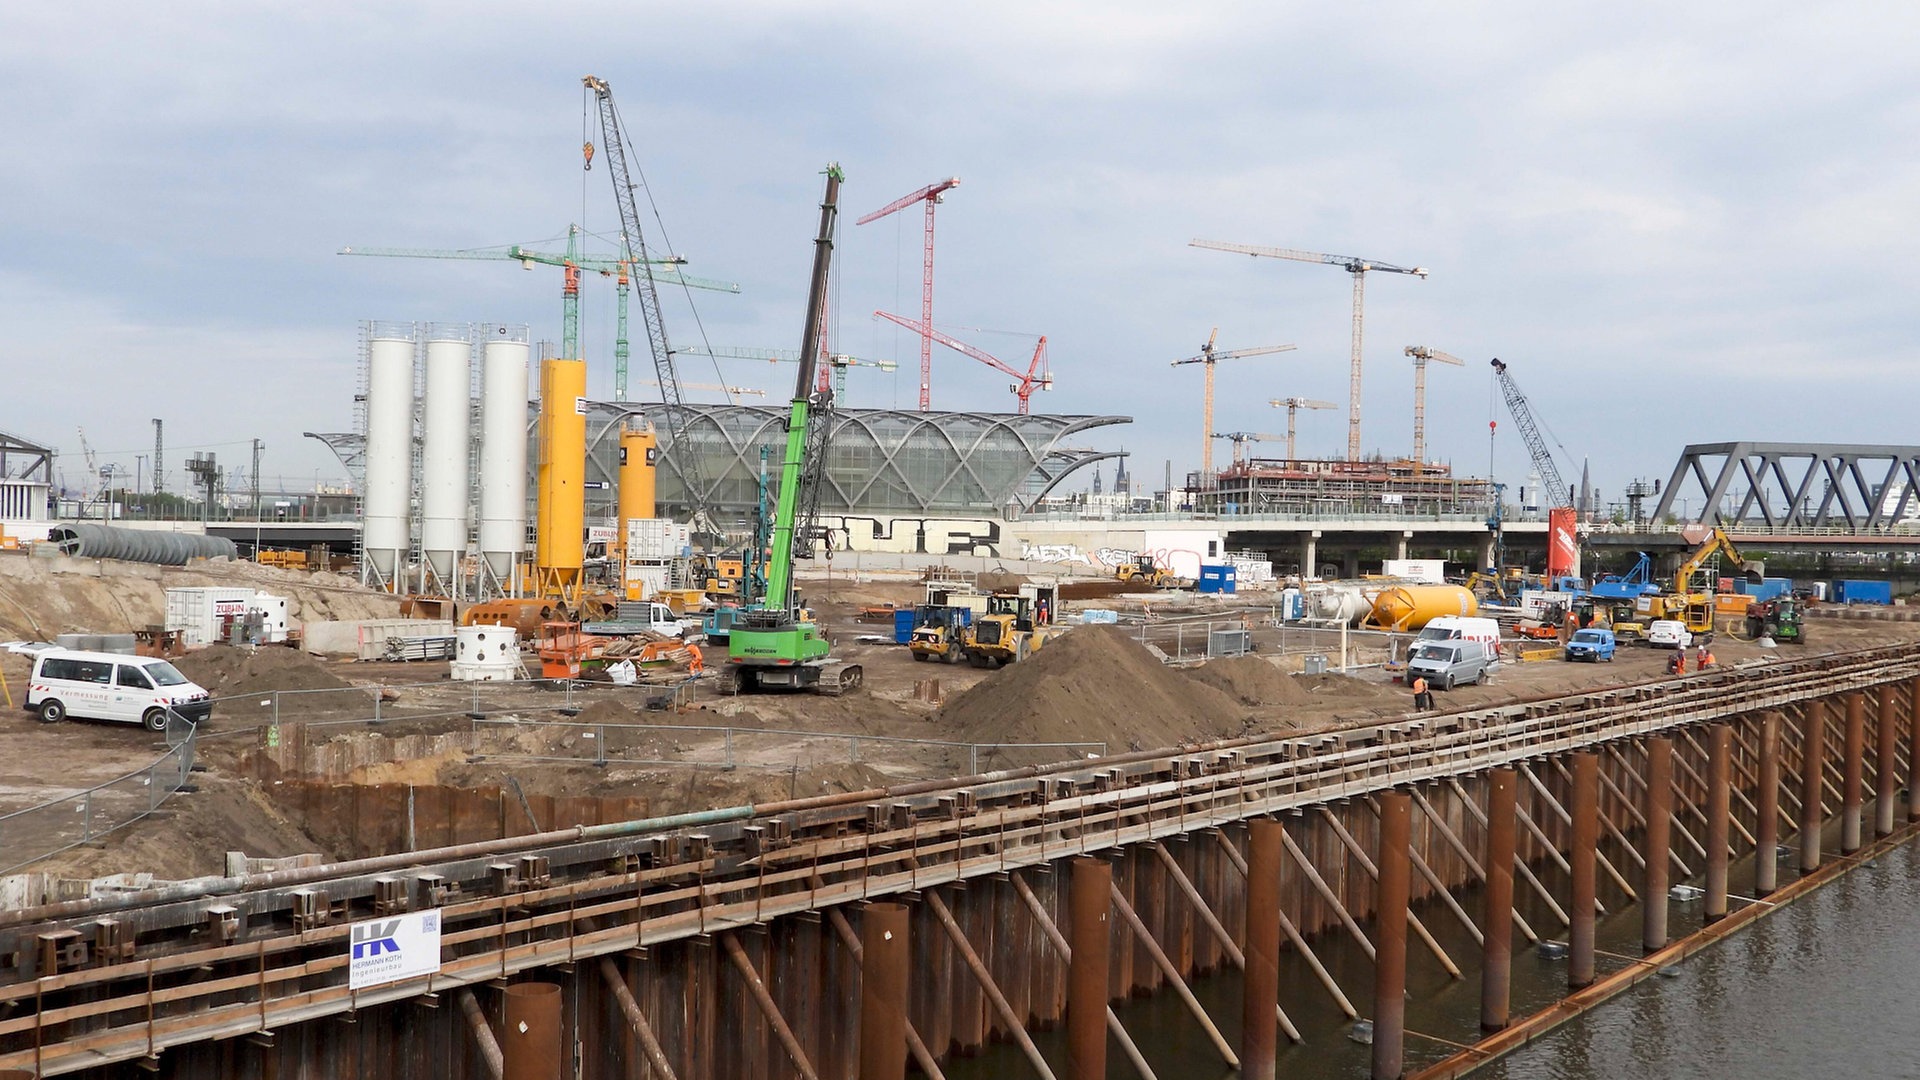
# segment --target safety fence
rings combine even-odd
[[[0,872],[6,872],[98,839],[154,813],[173,795],[188,785],[194,762],[198,734],[194,722],[172,712],[166,730],[168,749],[150,764],[100,784],[0,816]]]

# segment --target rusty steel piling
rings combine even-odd
[[[1711,727],[1707,793],[1707,844],[1709,849],[1706,870],[1705,920],[1713,922],[1726,917],[1728,906],[1728,882],[1730,847],[1732,729],[1730,724],[1720,723]]]
[[[1249,824],[1248,863],[1246,893],[1245,954],[1241,1056],[1242,1076],[1247,1080],[1274,1080],[1277,1050],[1277,1016],[1267,1003],[1278,1001],[1279,978],[1278,967],[1280,930],[1279,883],[1282,854],[1281,823],[1271,818],[1253,818]]]
[[[1483,942],[1481,1029],[1490,1032],[1504,1029],[1510,1020],[1513,894],[1516,823],[1517,778],[1512,768],[1502,768],[1489,771],[1486,815],[1489,821],[1482,928]]]
[[[1852,854],[1862,846],[1863,780],[1865,734],[1864,695],[1855,692],[1845,695],[1845,715],[1843,773],[1841,854]]]
[[[1598,907],[1597,896],[1598,787],[1599,759],[1596,752],[1582,751],[1573,755],[1574,782],[1570,812],[1573,819],[1570,870],[1569,986],[1576,989],[1589,985],[1595,978],[1595,926]]]
[[[564,1064],[561,1036],[562,994],[560,985],[544,982],[510,984],[505,991],[505,1028],[502,1042],[503,1060],[502,1080],[560,1080]]]
[[[1756,827],[1755,884],[1756,895],[1764,897],[1776,890],[1778,882],[1779,797],[1780,775],[1780,714],[1770,711],[1761,718],[1759,734]]]
[[[1908,821],[1920,821],[1920,677],[1909,681],[1908,722]]]
[[[1647,782],[1644,790],[1646,823],[1644,833],[1643,948],[1648,953],[1656,952],[1668,944],[1669,892],[1669,859],[1672,819],[1672,738],[1662,736],[1647,739]]]
[[[1380,833],[1375,911],[1376,933],[1374,1016],[1371,1080],[1399,1080],[1404,1074],[1405,1000],[1407,972],[1407,943],[1410,883],[1411,798],[1404,790],[1397,790],[1380,795]]]
[[[1801,801],[1799,826],[1800,850],[1800,868],[1803,874],[1817,871],[1822,863],[1821,835],[1824,827],[1824,781],[1827,704],[1817,700],[1803,705],[1801,777]]]
[[[1896,684],[1887,684],[1879,687],[1876,735],[1875,774],[1876,784],[1875,811],[1875,836],[1879,838],[1891,835],[1895,826],[1895,810],[1898,788],[1896,768],[1897,722]]]
[[[504,1077],[504,1057],[502,1049],[471,988],[461,988],[456,995],[456,1001],[477,1045],[481,1061],[490,1077],[500,1080]]]
[[[1067,1008],[1068,1046],[1068,1080],[1103,1080],[1106,1075],[1106,1046],[1111,922],[1112,866],[1105,858],[1082,857],[1072,860],[1069,896],[1069,982]]]
[[[903,1080],[908,1053],[906,1012],[910,963],[909,921],[906,905],[898,903],[870,903],[861,912],[861,1015],[859,1043],[859,1080]]]

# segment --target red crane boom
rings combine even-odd
[[[1023,373],[990,354],[941,332],[929,324],[917,323],[907,318],[882,311],[876,311],[875,315],[921,335],[923,341],[936,342],[981,362],[1021,381],[1009,388],[1019,399],[1018,411],[1022,416],[1030,413],[1030,397],[1036,390],[1053,388],[1051,374],[1046,368],[1046,336],[1040,336],[1027,371]]]
[[[960,184],[959,178],[952,177],[920,189],[858,219],[855,225],[863,225],[920,203],[925,204],[923,263],[923,299],[920,326],[932,327],[935,208],[942,201],[946,191]],[[930,379],[932,338],[922,334],[919,408],[923,413],[931,410]]]

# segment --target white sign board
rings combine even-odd
[[[359,990],[437,973],[441,966],[441,913],[436,909],[353,923],[350,929],[350,990]]]

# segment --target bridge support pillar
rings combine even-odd
[[[1413,535],[1411,531],[1402,531],[1393,537],[1391,547],[1393,552],[1392,557],[1397,560],[1404,560],[1409,558],[1410,542]]]
[[[505,1021],[502,1045],[503,1057],[503,1080],[560,1080],[564,1062],[561,1037],[562,991],[557,984],[540,982],[510,984],[505,991]]]
[[[1648,769],[1642,810],[1646,821],[1643,843],[1644,870],[1643,903],[1643,951],[1652,953],[1668,945],[1670,854],[1672,819],[1672,738],[1661,736],[1647,740]]]
[[[1399,1080],[1404,1074],[1405,1005],[1408,915],[1410,883],[1410,836],[1411,796],[1405,791],[1397,790],[1380,795],[1380,846],[1377,863],[1375,990],[1371,1080]]]
[[[1908,779],[1908,821],[1920,821],[1920,676],[1911,681],[1908,714],[1909,732]]]
[[[1342,556],[1343,577],[1350,580],[1360,577],[1360,557],[1358,551],[1347,551]]]
[[[1569,812],[1572,818],[1572,846],[1569,854],[1570,874],[1569,986],[1574,989],[1584,988],[1595,980],[1595,929],[1597,905],[1596,880],[1597,867],[1599,759],[1594,751],[1581,751],[1573,755],[1573,789]]]
[[[1724,918],[1728,912],[1728,890],[1732,731],[1731,724],[1720,723],[1712,726],[1709,733],[1709,747],[1706,842],[1708,850],[1706,864],[1705,920],[1710,923]]]
[[[1069,900],[1069,979],[1067,1009],[1068,1047],[1067,1080],[1105,1080],[1106,1068],[1107,1010],[1109,978],[1109,958],[1114,948],[1110,940],[1110,921],[1112,866],[1107,860],[1082,856],[1072,861]]]
[[[1842,803],[1842,827],[1841,852],[1849,855],[1862,847],[1863,782],[1865,732],[1864,695],[1858,692],[1846,694],[1845,714]]]
[[[1779,837],[1780,733],[1780,715],[1770,711],[1762,717],[1760,724],[1756,811],[1756,826],[1755,887],[1756,895],[1764,897],[1776,890],[1779,860],[1777,849]]]
[[[1318,578],[1317,543],[1322,534],[1320,530],[1308,530],[1300,533],[1300,550],[1301,574],[1304,579]]]
[[[910,954],[907,907],[898,903],[871,903],[861,911],[861,973],[862,981],[859,1056],[859,1080],[903,1080],[908,1053],[906,1013]]]
[[[1270,818],[1253,818],[1250,822],[1246,901],[1245,956],[1241,1057],[1241,1069],[1244,1080],[1273,1080],[1276,1068],[1277,1040],[1278,963],[1280,934],[1279,883],[1283,848],[1280,822]]]
[[[1813,699],[1803,705],[1801,781],[1801,806],[1799,827],[1800,867],[1803,874],[1817,871],[1821,863],[1821,836],[1824,826],[1824,781],[1827,705],[1824,699]]]
[[[1886,837],[1894,831],[1896,817],[1895,808],[1898,791],[1897,761],[1897,685],[1889,683],[1879,687],[1877,717],[1875,831],[1876,837]]]
[[[1510,1001],[1514,864],[1516,832],[1517,778],[1513,768],[1499,768],[1488,772],[1487,816],[1488,820],[1488,844],[1486,856],[1484,906],[1481,927],[1483,939],[1481,1030],[1491,1032],[1504,1030],[1510,1022]]]
[[[1475,568],[1482,570],[1492,568],[1495,556],[1495,542],[1492,534],[1480,537],[1476,544],[1476,563]]]

